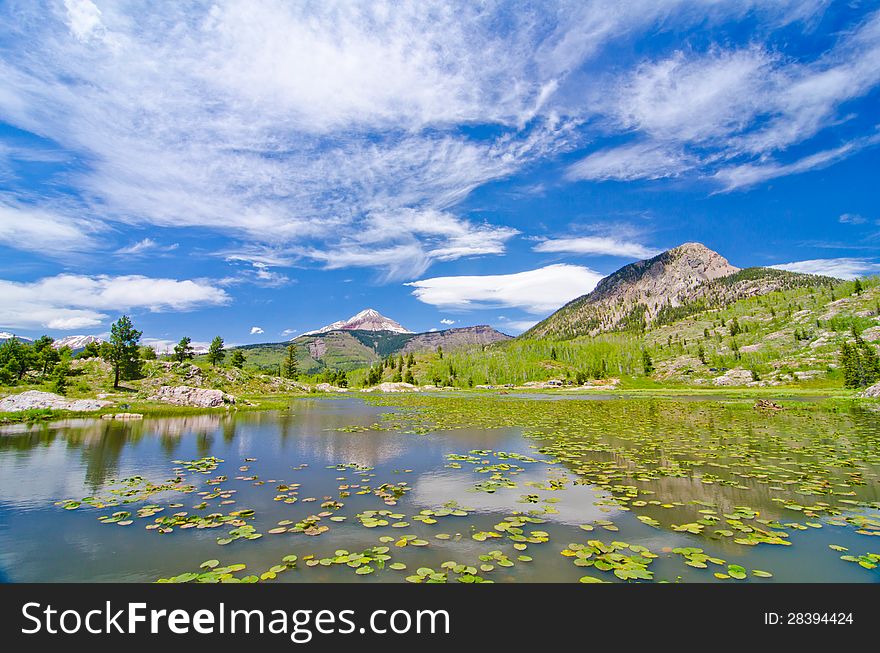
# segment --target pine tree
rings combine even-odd
[[[287,354],[283,364],[283,368],[284,376],[289,379],[296,379],[298,375],[297,348],[296,345],[291,343],[287,348]]]
[[[410,352],[407,359],[407,368],[411,368],[415,365],[415,361],[414,354]]]
[[[853,293],[855,295],[859,295],[861,294],[863,290],[863,286],[860,280],[861,279],[856,278],[854,282],[854,286]]]
[[[646,350],[642,350],[642,359],[645,376],[649,376],[654,372],[654,367],[652,359],[648,351]]]
[[[550,354],[550,359],[556,362],[557,358],[557,352],[554,346],[553,348],[552,346]]]
[[[182,363],[189,359],[193,359],[195,355],[193,347],[191,345],[191,338],[185,336],[173,347],[173,357],[177,362]]]
[[[443,357],[443,350],[442,346],[438,346],[437,349],[438,356],[442,361]]]
[[[240,349],[236,349],[232,351],[231,359],[231,363],[234,368],[242,369],[246,361],[244,353]]]
[[[218,363],[222,363],[223,359],[225,358],[224,343],[223,339],[219,336],[215,336],[210,344],[207,357],[212,366],[216,366]]]
[[[135,329],[129,317],[124,315],[111,325],[111,336],[104,349],[107,361],[113,366],[114,374],[114,388],[118,388],[120,379],[130,379],[135,377],[140,371],[138,344],[143,332]]]
[[[413,374],[411,370],[412,369],[407,369],[406,374],[404,378],[404,381],[412,385],[416,385],[416,382]]]

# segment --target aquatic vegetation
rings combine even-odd
[[[374,439],[401,439],[433,446],[437,442],[408,435],[421,430],[505,429],[522,436],[522,453],[505,444],[449,448],[434,453],[435,487],[428,483],[407,457],[373,465],[351,462],[285,465],[281,470],[249,458],[240,464],[209,455],[195,460],[175,460],[171,478],[157,483],[140,476],[105,482],[92,496],[56,502],[72,518],[95,508],[102,524],[125,527],[139,522],[162,534],[191,529],[222,528],[216,543],[238,547],[260,538],[294,545],[300,572],[339,569],[357,581],[360,576],[421,583],[506,581],[537,577],[547,563],[555,565],[572,581],[587,583],[611,581],[649,582],[661,575],[682,580],[741,582],[786,578],[782,568],[761,562],[764,549],[787,547],[793,556],[804,549],[789,545],[814,536],[822,542],[846,533],[830,547],[845,560],[872,571],[880,562],[876,554],[850,555],[855,539],[880,535],[880,502],[875,500],[880,464],[880,430],[846,416],[806,405],[767,415],[746,404],[650,400],[604,401],[531,401],[508,397],[411,396],[371,397],[370,402],[402,407],[383,416],[383,433],[371,437],[341,436],[372,448]],[[209,560],[200,569],[164,578],[160,582],[262,582],[275,580],[294,567],[283,561],[253,570]],[[362,539],[376,528],[377,545],[360,551]],[[381,460],[341,452],[343,460]],[[326,542],[323,553],[299,549]],[[656,553],[637,543],[649,540]],[[246,502],[255,508],[231,509]],[[117,537],[134,537],[135,528]],[[406,473],[413,482],[397,481]],[[579,536],[598,538],[578,543]],[[238,475],[223,473],[229,465]]]
[[[647,568],[657,556],[641,545],[634,545],[624,542],[612,542],[608,544],[599,540],[590,540],[586,544],[572,543],[560,553],[564,556],[573,558],[573,564],[579,567],[592,567],[603,572],[611,572],[618,578],[625,581],[634,580],[653,580],[653,572]],[[628,554],[623,551],[632,552]]]

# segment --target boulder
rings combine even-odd
[[[185,386],[161,386],[158,393],[148,398],[178,405],[200,407],[216,407],[235,403],[234,397],[216,389],[208,389]]]
[[[143,419],[144,415],[139,413],[129,413],[125,413],[105,414],[100,417],[106,420],[136,420]]]
[[[329,383],[319,383],[315,388],[316,391],[321,392],[328,392],[343,393],[348,392],[348,389],[332,385]]]
[[[751,371],[740,368],[734,368],[713,379],[713,384],[717,386],[734,386],[747,385],[753,382]]]
[[[863,397],[870,398],[876,398],[880,399],[880,382],[867,388],[862,394]]]
[[[62,396],[57,394],[33,390],[29,390],[19,394],[7,396],[0,401],[0,412],[15,412],[33,409],[49,409],[66,410],[82,412],[99,410],[103,407],[111,404],[113,402],[94,399],[69,400]]]

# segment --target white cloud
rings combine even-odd
[[[653,249],[637,243],[618,239],[613,237],[591,236],[584,237],[555,238],[542,241],[533,248],[534,251],[549,253],[570,253],[590,255],[604,255],[640,259],[646,259],[656,255],[660,250]]]
[[[265,332],[264,331],[261,327],[257,326],[252,326],[250,330],[250,335],[262,334]]]
[[[603,275],[585,267],[565,264],[556,264],[533,270],[505,275],[463,276],[437,277],[404,284],[415,288],[412,294],[421,301],[441,308],[470,309],[493,307],[517,307],[532,313],[541,313],[556,309],[571,300],[592,290]]]
[[[880,142],[880,135],[849,142],[836,148],[821,151],[801,158],[789,163],[784,164],[771,161],[745,164],[723,168],[712,176],[724,185],[723,191],[729,191],[749,187],[759,183],[780,177],[822,168],[831,165],[857,151]]]
[[[231,299],[223,290],[203,281],[152,278],[138,275],[114,276],[103,275],[91,276],[62,274],[30,282],[0,281],[0,325],[17,328],[33,328],[42,327],[61,330],[71,330],[101,325],[110,315],[105,311],[125,311],[133,309],[144,309],[154,312],[173,310],[186,311],[205,306],[226,304]]]
[[[845,279],[850,279],[880,273],[880,263],[876,263],[864,258],[834,258],[830,259],[816,259],[773,265],[769,267],[795,272],[827,276]]]
[[[608,180],[623,181],[630,181],[638,179],[657,179],[667,177],[675,177],[693,167],[694,163],[684,154],[673,147],[661,146],[651,143],[638,143],[597,151],[571,165],[565,172],[566,178],[573,181],[582,180],[604,181]]]
[[[67,11],[67,17],[69,26],[71,31],[76,38],[82,41],[87,41],[92,36],[94,32],[102,30],[103,26],[101,19],[101,11],[94,3],[89,0],[64,0],[64,4]]]
[[[223,1],[202,4],[166,3],[160,11],[146,11],[137,4],[69,0],[49,6],[23,2],[0,14],[5,46],[0,63],[0,119],[51,141],[81,164],[66,179],[80,191],[85,213],[105,222],[164,228],[205,228],[257,247],[275,247],[296,259],[332,266],[385,267],[389,278],[418,275],[435,261],[503,252],[511,230],[454,215],[453,208],[478,186],[514,174],[535,161],[568,150],[583,140],[575,129],[595,116],[595,107],[583,101],[581,70],[608,42],[648,30],[711,24],[758,13],[764,23],[778,25],[812,16],[822,2],[711,2],[697,6],[681,0],[649,0],[542,3],[540,9],[514,10],[505,2],[302,3]],[[669,148],[655,152],[648,170],[618,163],[617,177],[665,176],[662,158],[684,156]],[[458,223],[461,233],[426,231],[421,216],[442,212]],[[384,215],[391,216],[401,237],[378,239],[344,237],[379,232]],[[656,132],[648,114],[631,113],[620,119]],[[493,128],[476,137],[460,126],[488,123]],[[669,112],[668,124],[698,114]],[[669,83],[660,95],[678,97]]]
[[[537,320],[511,320],[505,322],[501,330],[504,332],[511,334],[519,334],[529,329],[539,322]]]
[[[842,224],[847,224],[858,225],[865,224],[868,220],[862,216],[858,214],[849,213],[845,213],[840,215],[838,221]]]
[[[602,149],[571,166],[567,173],[569,179],[609,180],[657,179],[691,172],[721,181],[726,191],[831,164],[877,142],[873,138],[842,134],[835,145],[822,151],[803,154],[787,164],[772,159],[853,116],[840,113],[844,103],[865,96],[880,84],[880,12],[875,11],[853,30],[841,31],[836,44],[812,61],[787,57],[758,44],[736,49],[713,46],[704,51],[677,52],[671,56],[645,61],[627,76],[606,83],[596,100],[612,134],[632,134],[633,142]]]
[[[452,325],[456,323],[456,320],[452,320],[447,318],[440,319],[440,323],[447,326]]]
[[[174,251],[180,246],[176,243],[168,245],[163,245],[150,238],[146,238],[127,246],[118,249],[115,253],[119,255],[124,255],[137,256],[152,253],[158,253]]]
[[[293,329],[287,328],[289,329],[284,329],[281,333],[282,336],[290,336],[298,332],[298,329]]]
[[[757,47],[734,51],[716,50],[701,56],[689,58],[679,51],[667,59],[643,64],[618,92],[616,109],[617,117],[624,129],[635,129],[663,141],[702,141],[741,131],[761,109],[762,93],[754,93],[769,83],[767,74],[772,71],[773,57]]]
[[[0,195],[0,243],[12,248],[59,256],[74,251],[86,251],[97,246],[95,235],[99,230],[100,226],[87,220],[63,215],[50,210],[28,205]]]

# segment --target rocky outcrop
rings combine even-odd
[[[440,347],[447,351],[459,347],[471,345],[486,345],[501,341],[510,340],[511,337],[487,325],[478,325],[470,327],[454,328],[441,331],[423,333],[415,335],[402,349],[400,353],[407,354],[411,352],[433,351]]]
[[[157,393],[148,399],[184,406],[205,407],[216,407],[235,403],[234,397],[216,389],[208,389],[185,386],[162,386]]]
[[[862,394],[863,397],[870,398],[880,398],[880,382],[867,388]]]
[[[361,392],[377,392],[390,393],[413,392],[417,392],[420,390],[418,386],[403,382],[385,382],[376,386],[362,389]]]
[[[105,414],[100,417],[105,420],[138,420],[143,419],[144,415],[140,413],[121,413]]]
[[[344,388],[333,385],[329,383],[319,383],[315,388],[316,391],[321,392],[325,392],[344,393],[349,391],[348,388]]]
[[[19,394],[7,396],[0,401],[0,412],[15,412],[34,409],[47,409],[66,410],[82,412],[99,410],[103,407],[111,404],[113,402],[94,399],[69,400],[61,395],[34,390],[30,390]]]
[[[752,372],[741,368],[734,368],[717,377],[712,381],[713,385],[720,386],[738,386],[747,385],[753,382]]]

